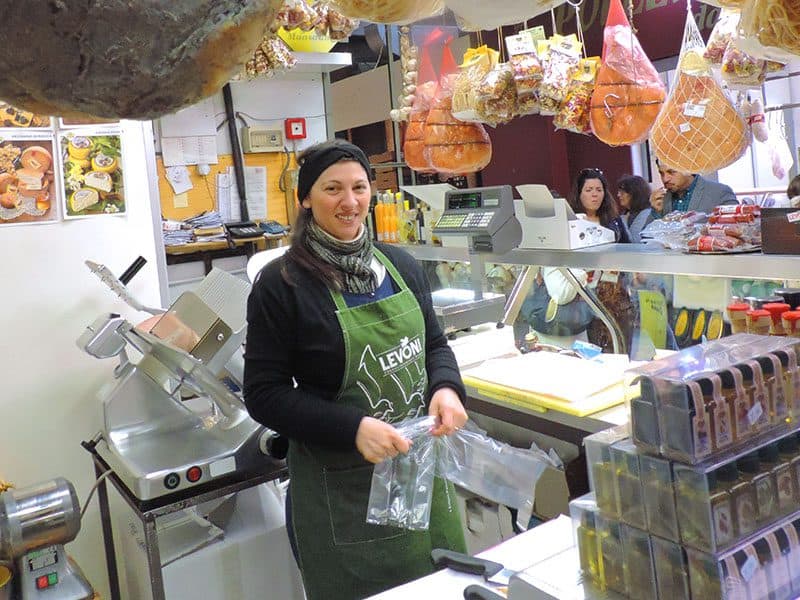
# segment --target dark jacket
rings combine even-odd
[[[714,207],[725,204],[736,204],[737,200],[732,188],[726,185],[706,179],[697,174],[698,179],[696,184],[687,210],[702,212],[709,214],[713,212]],[[672,193],[668,191],[664,198],[664,203],[663,211],[666,215],[673,210],[673,197]]]
[[[283,256],[264,267],[254,283],[248,302],[248,328],[245,350],[244,399],[248,410],[255,420],[289,438],[345,449],[355,449],[355,436],[365,412],[352,406],[333,402],[342,380],[345,356],[344,342],[333,299],[322,283],[291,263]],[[429,285],[423,271],[413,257],[399,248],[375,244],[395,266],[418,301],[424,315],[426,330],[426,362],[430,394],[440,387],[452,387],[465,401],[465,392],[455,358],[439,325],[433,309]],[[294,285],[287,284],[281,276],[281,268],[287,263]]]

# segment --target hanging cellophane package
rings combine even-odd
[[[424,19],[441,13],[444,8],[443,0],[328,0],[329,4],[348,17],[370,21],[375,23],[396,24],[406,24]]]
[[[431,59],[431,46],[437,39],[436,30],[425,39],[420,53],[419,68],[415,76],[414,97],[410,102],[411,108],[405,133],[403,151],[405,161],[410,169],[420,172],[434,172],[435,170],[424,155],[424,125],[438,88],[438,83]]]
[[[513,68],[506,61],[495,65],[483,79],[478,86],[477,93],[478,102],[477,111],[480,121],[494,126],[508,122],[516,115],[517,97]]]
[[[641,142],[645,140],[660,110],[666,96],[665,88],[658,73],[644,52],[628,21],[619,0],[611,0],[604,30],[604,41],[601,64],[597,77],[592,99],[591,118],[592,129],[597,138],[612,146],[627,145]]]
[[[739,48],[733,38],[725,50],[721,66],[721,77],[729,88],[738,90],[758,88],[764,83],[767,71],[766,61],[751,56]]]
[[[556,115],[553,122],[556,129],[563,129],[582,134],[591,134],[590,114],[592,94],[594,90],[596,77],[600,62],[600,57],[591,57],[585,59],[581,59],[579,67],[572,77],[565,98]]]
[[[492,150],[490,138],[480,123],[465,123],[454,118],[452,114],[452,99],[457,67],[448,43],[443,49],[438,90],[425,122],[423,133],[424,146],[423,155],[427,162],[435,171],[445,174],[459,174],[480,171],[490,162]]]
[[[523,31],[516,35],[506,37],[505,39],[510,65],[513,71],[517,99],[516,110],[518,115],[538,114],[539,110],[538,90],[543,76],[543,69],[537,54],[536,44],[543,34],[543,28],[536,28]]]
[[[710,64],[704,57],[705,46],[695,23],[692,13],[688,12],[676,77],[669,97],[657,119],[651,133],[651,139],[656,155],[664,166],[686,173],[708,173],[728,166],[741,156],[749,143],[746,124],[726,95],[713,73]]]
[[[543,68],[543,77],[539,89],[540,113],[544,115],[555,115],[565,97],[567,88],[573,74],[577,69],[580,62],[582,45],[578,40],[576,35],[563,36],[556,34],[548,40],[540,40],[537,44],[537,53],[540,58]]]
[[[454,83],[452,103],[452,113],[455,118],[462,121],[477,122],[482,121],[477,111],[478,98],[477,93],[479,85],[497,62],[500,53],[483,45],[477,48],[471,48],[466,51]]]
[[[742,5],[740,25],[743,38],[740,44],[743,50],[756,57],[781,62],[787,62],[800,56],[800,2],[796,0],[749,0]]]
[[[459,21],[461,29],[465,31],[491,30],[506,25],[511,25],[528,20],[553,8],[563,3],[563,0],[503,0],[499,2],[488,2],[484,0],[445,0],[445,4],[456,16]]]
[[[713,28],[706,45],[704,56],[713,65],[721,66],[725,51],[732,39],[738,26],[740,13],[729,10],[722,10],[719,18]]]

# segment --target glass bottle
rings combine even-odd
[[[752,600],[768,600],[771,598],[769,592],[769,583],[766,570],[759,557],[753,545],[748,545],[734,555],[740,571],[742,580],[746,583],[746,587],[748,594],[743,594],[742,597]]]
[[[581,522],[577,529],[579,557],[581,570],[584,575],[597,582],[600,582],[600,566],[598,560],[598,549],[595,516],[594,512],[587,510],[581,514]]]
[[[752,427],[748,419],[749,410],[751,405],[749,397],[746,393],[744,386],[744,379],[740,370],[734,366],[719,373],[722,384],[722,395],[726,399],[731,415],[734,439],[737,443],[749,437],[753,434]]]
[[[720,377],[713,372],[706,378],[698,379],[703,393],[707,421],[710,425],[710,434],[714,451],[723,450],[732,444],[734,435],[730,407],[722,392],[722,382]]]
[[[800,444],[795,434],[792,434],[778,441],[779,456],[783,464],[788,465],[791,482],[792,506],[791,510],[794,510],[800,502]],[[787,492],[786,485],[785,474],[778,483],[779,502],[783,502],[784,497]]]
[[[769,593],[769,598],[777,600],[791,597],[791,584],[787,559],[781,551],[778,541],[774,533],[768,533],[762,538],[754,542],[753,546],[766,573]]]
[[[739,536],[746,536],[755,530],[757,523],[757,502],[756,491],[752,479],[759,471],[759,461],[757,455],[749,454],[737,460],[737,467],[739,471],[739,476],[731,489],[733,512]]]
[[[744,385],[746,392],[750,399],[750,407],[747,418],[754,432],[759,433],[769,427],[770,423],[769,416],[769,408],[766,388],[764,384],[764,379],[763,372],[759,363],[755,360],[748,360],[738,366],[742,372],[744,380]]]
[[[601,448],[600,459],[592,464],[593,478],[597,505],[600,510],[607,515],[615,517],[619,515],[617,496],[615,489],[614,469],[612,464],[610,452],[610,446],[606,445]]]
[[[779,454],[776,443],[760,449],[757,454],[760,462],[760,470],[753,478],[753,484],[756,489],[757,506],[758,512],[757,518],[760,525],[774,521],[779,513],[779,508],[775,470],[779,463]]]
[[[794,521],[796,522],[785,525],[782,529],[787,538],[790,550],[787,555],[793,591],[797,594],[800,594],[800,534],[798,533],[799,521]]]
[[[716,549],[726,546],[735,538],[735,520],[733,516],[731,490],[738,478],[738,470],[734,461],[723,466],[708,475],[710,495],[709,500],[712,529]]]
[[[769,353],[768,354],[758,357],[757,360],[763,371],[765,389],[769,411],[770,422],[774,424],[785,422],[789,414],[787,400],[787,396],[785,392],[785,382],[783,368],[781,361],[775,354]]]

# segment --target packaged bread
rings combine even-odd
[[[539,110],[538,90],[543,77],[543,69],[537,54],[536,45],[537,40],[534,36],[533,30],[524,30],[518,34],[505,37],[506,46],[509,58],[509,64],[513,72],[517,98],[516,113],[520,115],[537,114]]]
[[[677,70],[677,76],[669,97],[657,119],[651,133],[651,141],[656,155],[664,166],[686,173],[707,173],[726,167],[738,159],[748,147],[749,139],[746,123],[725,94],[720,84],[714,76],[709,63],[704,57],[704,45],[692,14],[688,12],[684,35],[684,39]]]
[[[452,102],[452,109],[453,115],[457,120],[478,122],[482,120],[477,112],[478,98],[478,89],[481,83],[497,62],[500,53],[483,45],[477,48],[471,48],[466,51],[454,83]]]
[[[644,52],[637,38],[632,31],[619,0],[611,0],[605,27],[602,60],[595,84],[590,115],[592,130],[597,138],[611,146],[628,145],[644,141],[657,117],[666,96],[665,88],[658,73]]]
[[[433,169],[440,173],[449,174],[459,174],[480,171],[490,162],[492,151],[490,138],[480,123],[465,123],[452,117],[452,92],[455,75],[441,77],[435,101],[428,113],[424,128],[424,145],[423,156]]]
[[[558,129],[565,129],[576,133],[585,134],[591,134],[590,113],[591,101],[595,85],[595,81],[600,61],[600,57],[591,57],[581,60],[578,70],[574,73],[563,102],[554,118],[553,124]]]
[[[370,21],[375,23],[396,24],[406,24],[428,18],[441,13],[444,8],[443,0],[329,0],[329,4],[344,15],[352,18]]]

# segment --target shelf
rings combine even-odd
[[[484,254],[483,259],[488,263],[520,264],[570,267],[590,270],[597,269],[664,274],[677,274],[722,277],[769,279],[792,279],[800,277],[800,257],[791,255],[767,255],[759,253],[727,255],[710,255],[688,254],[640,244],[610,244],[575,250],[515,249],[504,255]],[[419,260],[469,261],[466,248],[446,248],[434,246],[403,245],[403,247]]]
[[[351,53],[341,52],[330,52],[326,53],[318,52],[292,52],[292,55],[296,58],[297,62],[294,68],[286,72],[289,73],[296,72],[309,73],[327,73],[352,65],[352,57]]]

